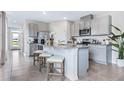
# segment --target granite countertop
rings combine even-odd
[[[88,48],[88,46],[84,45],[78,45],[66,44],[60,44],[58,45],[59,44],[51,46],[47,45],[44,45],[44,46],[56,48],[68,48],[66,49],[73,48]]]
[[[91,45],[96,46],[111,46],[111,44],[89,44],[89,46],[93,46]]]
[[[52,46],[48,45],[42,45],[44,46],[56,48],[63,48],[67,49],[76,48],[87,48],[91,46],[97,46],[95,47],[99,46],[101,47],[104,46],[102,47],[111,46],[111,44],[105,45],[107,44],[95,44],[83,45],[79,44],[81,45],[69,44],[57,44]]]

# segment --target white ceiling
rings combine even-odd
[[[64,20],[64,17],[68,18],[66,19],[69,20],[73,20],[71,21],[78,20],[79,20],[81,16],[88,15],[86,14],[95,13],[92,11],[93,12],[89,11],[46,11],[46,15],[45,13],[44,15],[42,11],[8,11],[6,12],[7,14],[9,25],[15,24],[18,25],[23,25],[24,21],[27,20],[35,20],[47,22],[55,21],[60,20]]]

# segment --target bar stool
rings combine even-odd
[[[53,56],[49,58],[47,58],[47,80],[49,80],[49,76],[55,75],[59,75],[64,76],[64,57],[60,56],[54,56],[56,55]],[[61,67],[58,67],[59,66]],[[55,72],[56,71],[58,72]]]
[[[54,55],[52,54],[47,52],[43,52],[43,53],[39,55],[39,70],[41,73],[41,67],[43,64],[45,68],[46,60],[46,59]]]
[[[39,61],[38,57],[42,52],[43,54],[43,50],[37,50],[33,52],[33,58],[34,62],[33,60],[33,65],[35,65],[36,60],[38,62]]]

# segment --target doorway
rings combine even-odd
[[[13,50],[21,50],[22,48],[21,43],[22,45],[21,38],[22,40],[22,35],[20,34],[23,34],[19,31],[11,31],[10,36],[10,49]]]

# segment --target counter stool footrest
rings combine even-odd
[[[61,67],[54,67],[54,69],[63,69],[65,67],[59,68]]]
[[[62,75],[64,74],[52,73],[48,73],[48,75]]]

